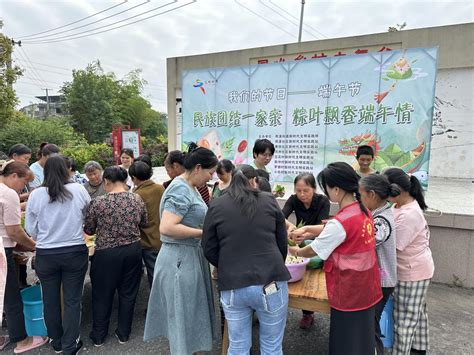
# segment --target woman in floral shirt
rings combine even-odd
[[[140,237],[140,227],[144,227],[148,224],[145,204],[139,196],[125,190],[125,184],[128,175],[125,169],[118,166],[105,168],[103,177],[107,194],[93,200],[88,209],[83,232],[90,235],[96,234],[96,244],[95,253],[92,259],[90,274],[92,286],[93,328],[89,336],[96,347],[102,346],[108,334],[108,329],[115,291],[117,290],[119,299],[118,316],[118,324],[115,334],[121,344],[128,341],[131,330],[135,303],[139,288],[142,267]]]

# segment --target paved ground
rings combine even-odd
[[[453,288],[439,284],[434,284],[430,286],[428,302],[431,334],[431,350],[428,354],[474,354],[474,334],[472,328],[474,324],[474,289]],[[116,308],[114,308],[113,319],[110,328],[110,334],[104,346],[100,348],[95,348],[87,336],[91,326],[91,288],[90,283],[86,283],[84,294],[83,316],[82,323],[82,338],[84,342],[84,347],[81,353],[102,354],[169,354],[169,348],[167,340],[163,339],[149,343],[143,342],[142,338],[148,297],[149,293],[146,279],[143,277],[135,314],[135,320],[130,341],[124,345],[120,345],[113,335],[115,327]],[[327,354],[328,348],[329,316],[325,315],[316,315],[315,327],[306,331],[298,329],[298,322],[301,312],[290,308],[284,342],[284,353],[293,355],[300,354]],[[253,354],[258,354],[258,326],[254,324],[254,342]],[[36,351],[29,354],[53,354],[52,350],[48,345]],[[216,342],[212,352],[202,354],[220,354],[220,342]],[[3,353],[13,353],[13,347],[9,346]]]

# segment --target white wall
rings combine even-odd
[[[460,68],[458,69],[442,69],[438,71],[436,90],[435,109],[433,119],[433,131],[429,172],[431,176],[457,178],[474,178],[474,105],[473,101],[474,91],[474,68]]]

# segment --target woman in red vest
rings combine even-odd
[[[375,306],[382,298],[380,275],[375,248],[373,220],[369,211],[362,205],[358,189],[358,176],[349,164],[341,162],[336,162],[328,165],[318,176],[318,182],[330,200],[339,204],[340,210],[325,226],[305,226],[291,233],[290,236],[297,244],[309,235],[319,235],[311,244],[303,248],[295,247],[290,247],[290,253],[296,256],[305,257],[312,257],[318,255],[325,261],[324,268],[331,313],[329,354],[360,355],[375,354],[375,331],[374,326]]]

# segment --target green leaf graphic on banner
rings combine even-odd
[[[403,154],[404,153],[398,145],[394,143],[391,143],[385,150],[384,148],[384,153],[386,154],[390,161],[390,163],[397,161]]]
[[[231,137],[222,143],[221,148],[222,146],[222,152],[224,157],[228,157],[232,155],[235,137]]]

